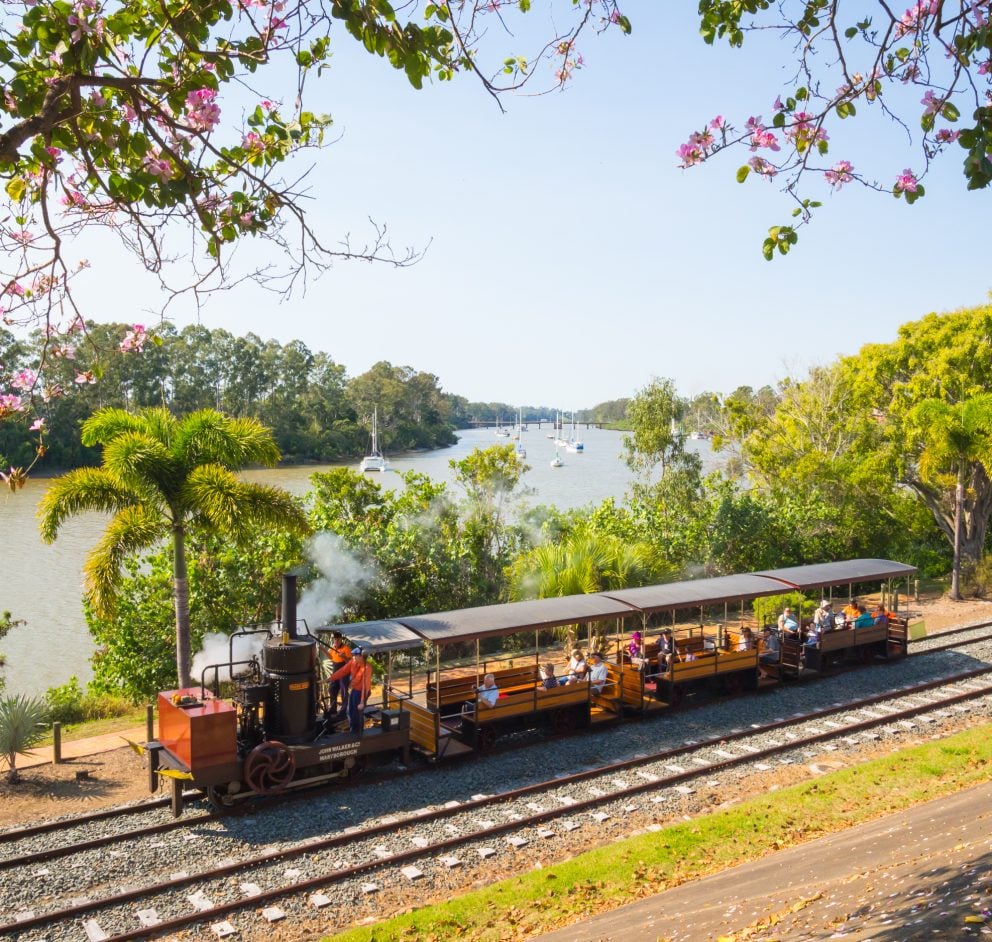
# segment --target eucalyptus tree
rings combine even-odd
[[[112,612],[124,562],[137,551],[171,539],[177,675],[181,686],[189,686],[191,657],[189,597],[186,551],[187,527],[197,522],[237,542],[250,538],[253,526],[265,525],[293,532],[304,532],[309,528],[306,515],[293,496],[277,488],[244,482],[233,473],[249,464],[274,465],[280,456],[269,431],[255,420],[232,418],[212,410],[202,410],[178,419],[160,407],[134,414],[118,409],[101,409],[82,424],[82,443],[103,448],[101,467],[80,468],[55,480],[44,496],[39,511],[43,539],[53,542],[67,518],[92,510],[113,514],[103,537],[89,555],[84,568],[86,596],[96,612],[106,616]]]
[[[953,547],[953,562],[950,595],[952,599],[960,599],[961,550],[966,486],[979,470],[986,479],[992,479],[992,394],[986,394],[952,404],[940,399],[927,399],[914,406],[907,418],[907,425],[918,443],[917,472],[914,488],[933,505],[938,525],[950,537]],[[968,521],[972,530],[981,519],[987,521],[992,511],[992,489],[986,489],[980,506],[976,506]],[[948,500],[953,482],[953,498]]]

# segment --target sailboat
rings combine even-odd
[[[373,471],[384,472],[390,470],[388,463],[382,454],[378,447],[377,424],[377,406],[373,413],[371,448],[370,454],[362,459],[360,466],[360,472],[369,472]]]
[[[572,416],[572,434],[567,443],[566,450],[573,453],[580,453],[584,451],[584,444],[576,435],[575,415],[573,409]]]
[[[559,411],[556,423],[556,434],[554,440],[556,448],[566,448],[569,442],[563,437],[564,425],[564,413]]]
[[[508,429],[502,427],[501,422],[501,414],[497,420],[497,425],[495,431],[495,435],[498,437],[509,437],[510,433]]]
[[[558,452],[557,445],[555,451],[555,456],[550,462],[550,466],[553,468],[559,468],[563,466],[563,463]]]
[[[522,428],[522,409],[518,409],[517,425],[513,437],[517,442],[515,449],[515,454],[518,459],[522,460],[526,458],[526,450],[520,440],[520,435]]]

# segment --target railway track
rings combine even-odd
[[[170,801],[166,798],[115,809],[107,809],[89,814],[0,832],[0,846],[14,844],[45,834],[58,835],[59,842],[42,850],[24,854],[13,853],[0,859],[0,872],[26,866],[49,862],[65,857],[114,845],[122,841],[135,841],[217,821],[233,813],[249,813],[251,808],[240,804],[234,812],[217,813],[203,811],[181,820],[173,819],[168,812]],[[992,632],[977,634],[992,626],[992,622],[981,622],[943,632],[938,636],[912,641],[915,657],[992,641]],[[141,828],[127,829],[110,828],[97,835],[91,835],[92,825],[120,821],[143,814],[154,815],[158,820]],[[301,791],[281,798],[282,802],[305,800],[313,797],[313,792]],[[407,776],[416,772],[405,771],[381,777],[386,780],[401,775]],[[492,754],[497,755],[521,746],[509,745]],[[192,791],[185,798],[192,803],[199,795]],[[951,635],[955,640],[940,644],[934,644]],[[523,744],[524,749],[533,744],[528,741]],[[418,771],[429,771],[428,766]]]
[[[472,799],[399,817],[389,816],[371,826],[275,849],[252,860],[232,861],[191,874],[156,877],[143,886],[61,907],[0,926],[0,934],[21,933],[88,917],[87,938],[98,937],[110,927],[113,939],[146,938],[226,916],[311,891],[311,905],[317,907],[325,896],[317,891],[368,879],[412,881],[432,866],[454,867],[464,862],[454,855],[475,848],[477,853],[501,838],[525,843],[566,832],[576,816],[601,814],[604,821],[619,814],[615,806],[647,795],[664,793],[742,766],[760,766],[763,760],[796,761],[788,757],[820,744],[847,740],[875,729],[896,729],[920,716],[942,714],[951,719],[970,709],[963,704],[982,700],[992,709],[992,670],[991,666],[916,685],[908,690],[890,691],[748,728],[731,730],[718,736],[491,795],[474,795]],[[186,904],[203,910],[159,917],[158,912],[177,908],[163,897],[197,887]],[[295,873],[289,883],[274,870],[304,856],[313,875],[302,879]],[[440,825],[448,836],[432,840],[418,839],[417,830]],[[214,903],[213,898],[231,895],[231,878],[245,881],[237,898]],[[385,837],[405,850],[390,852],[377,843]],[[575,798],[574,790],[581,786],[588,794]],[[127,904],[142,904],[142,909],[124,909]],[[499,821],[480,818],[479,814],[503,818]],[[943,687],[952,691],[933,699]],[[636,781],[617,780],[625,775]]]

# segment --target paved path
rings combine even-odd
[[[62,742],[62,759],[67,760],[94,755],[116,749],[127,745],[126,740],[138,743],[145,743],[147,736],[146,726],[143,725],[116,732],[88,738]],[[19,756],[17,760],[18,770],[53,763],[53,746],[43,746],[32,749],[30,756]]]
[[[837,939],[882,942],[910,942],[992,936],[992,901],[992,782],[961,793],[725,871],[592,918],[583,923],[539,938],[544,942],[705,942],[724,936],[735,942],[826,940]]]

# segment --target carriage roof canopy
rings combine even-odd
[[[430,641],[441,644],[451,643],[467,638],[484,638],[523,631],[557,627],[568,624],[602,620],[606,618],[627,616],[635,613],[634,607],[601,594],[589,594],[531,600],[465,609],[421,616],[402,616],[397,621]]]
[[[885,559],[856,559],[763,571],[755,574],[779,580],[799,589],[808,589],[860,582],[905,577],[917,572],[916,567]]]
[[[422,644],[422,638],[394,620],[379,620],[347,624],[324,626],[316,630],[320,632],[340,631],[343,636],[354,645],[360,645],[374,652],[379,652],[411,648]]]
[[[720,604],[731,601],[747,600],[784,591],[784,587],[763,576],[751,574],[741,574],[618,590],[611,590],[603,594],[627,604],[641,612],[645,613],[694,607],[703,604]]]

